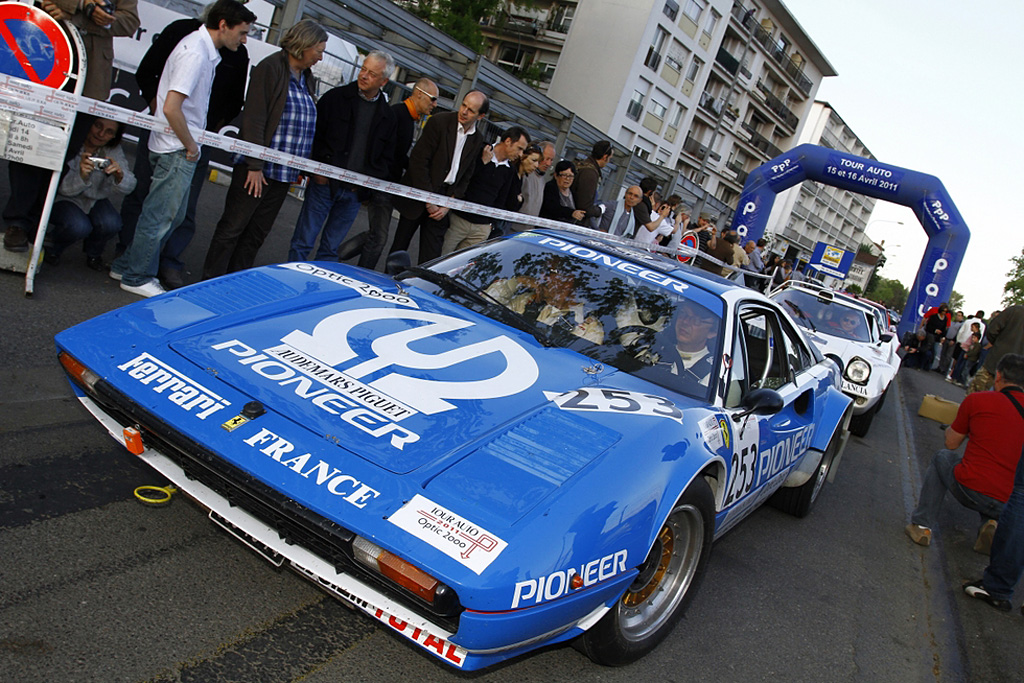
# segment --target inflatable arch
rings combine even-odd
[[[970,238],[970,232],[939,179],[933,176],[810,144],[803,144],[767,162],[750,173],[741,194],[732,226],[746,239],[758,240],[763,234],[777,194],[807,179],[912,208],[929,239],[917,276],[911,288],[898,330],[901,337],[908,331],[914,331],[928,309],[948,300]]]

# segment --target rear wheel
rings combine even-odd
[[[682,495],[657,536],[634,581],[609,612],[592,628],[581,637],[581,649],[595,662],[611,666],[625,665],[647,654],[665,638],[684,612],[703,576],[711,548],[714,526],[714,499],[709,486],[702,478],[697,478]]]

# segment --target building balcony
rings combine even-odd
[[[701,93],[699,101],[699,106],[711,114],[717,119],[718,117],[722,116],[724,108],[724,103],[721,99],[717,99],[706,91]]]
[[[728,163],[725,167],[735,173],[737,182],[741,185],[745,184],[749,173],[743,169],[741,165],[735,162]]]
[[[787,127],[794,133],[799,123],[799,117],[778,97],[772,93],[770,88],[764,83],[762,79],[758,79],[756,86],[763,96],[765,105],[782,120]]]
[[[744,123],[740,126],[750,134],[749,143],[756,149],[767,155],[770,159],[782,154],[782,150],[765,137],[759,133],[747,123]]]
[[[688,135],[683,144],[683,150],[687,153],[697,158],[702,159],[706,157],[715,160],[720,159],[722,156],[712,151],[707,147]]]
[[[789,75],[800,90],[806,95],[810,94],[813,84],[804,74],[801,63],[796,62],[780,48],[773,37],[773,33],[756,22],[752,8],[747,8],[738,3],[734,2],[731,13],[734,18],[745,28],[752,33],[754,40],[761,45],[769,56],[780,65],[783,71]]]
[[[739,60],[727,51],[724,47],[720,47],[716,56],[716,62],[720,65],[730,74],[735,76],[739,70],[740,64]]]

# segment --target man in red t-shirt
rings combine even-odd
[[[905,531],[915,543],[925,546],[930,545],[932,524],[936,519],[947,490],[963,505],[978,512],[983,522],[975,547],[976,551],[988,554],[998,518],[1013,488],[1014,474],[1024,446],[1024,415],[1017,408],[1024,409],[1024,355],[1008,354],[1000,360],[996,370],[995,390],[967,395],[961,404],[954,422],[945,431],[945,448],[936,454],[925,475],[918,504]],[[966,440],[967,444],[962,457],[954,451]]]

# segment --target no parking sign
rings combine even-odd
[[[680,246],[688,247],[694,250],[699,249],[699,241],[695,232],[688,231],[681,237]],[[682,254],[677,254],[676,258],[681,262],[686,263],[690,262],[694,256]]]
[[[61,26],[46,12],[33,6],[13,3],[0,3],[0,73],[15,76],[56,89],[61,89],[69,81],[73,57],[71,43]]]

